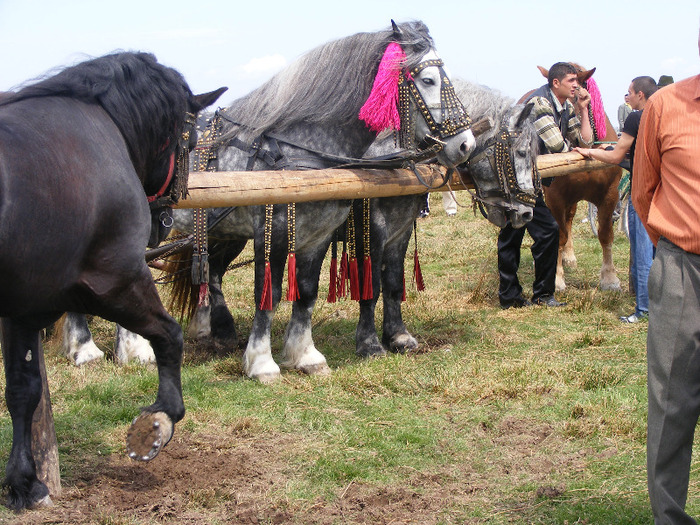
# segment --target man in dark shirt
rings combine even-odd
[[[618,165],[629,151],[631,184],[634,180],[633,162],[637,137],[642,113],[649,97],[657,91],[657,85],[653,78],[645,75],[632,80],[628,90],[630,104],[634,110],[625,121],[621,136],[614,148],[610,150],[573,148],[577,152],[581,153],[584,157]],[[648,291],[648,277],[654,255],[654,247],[647,232],[637,214],[631,201],[628,207],[628,217],[631,257],[630,277],[632,281],[632,286],[636,299],[635,311],[631,315],[620,317],[621,321],[627,323],[635,323],[648,317],[649,302]]]

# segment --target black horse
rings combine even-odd
[[[151,229],[149,200],[157,216],[180,197],[185,186],[189,152],[196,138],[193,115],[216,100],[225,89],[195,97],[178,71],[160,65],[152,55],[143,53],[117,53],[81,63],[2,98],[0,105],[0,309],[3,357],[6,377],[6,400],[13,424],[13,444],[5,473],[9,507],[17,510],[50,503],[48,489],[37,477],[31,446],[32,417],[41,397],[40,330],[57,320],[66,311],[92,313],[117,322],[149,340],[155,352],[160,382],[155,403],[144,409],[131,428],[127,448],[133,458],[149,460],[171,439],[174,424],[184,416],[180,376],[183,343],[180,325],[164,310],[143,255],[147,245],[158,242],[157,228]]]

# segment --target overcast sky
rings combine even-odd
[[[569,60],[597,69],[595,76],[611,121],[616,122],[616,111],[632,78],[641,75],[672,75],[676,80],[700,73],[698,50],[698,30],[700,23],[700,3],[696,0],[588,0],[582,2],[539,0],[393,0],[307,1],[243,0],[0,0],[0,91],[7,90],[53,69],[117,50],[149,51],[156,55],[160,61],[181,71],[195,92],[209,91],[224,85],[230,89],[219,101],[223,106],[253,89],[305,52],[328,41],[359,32],[374,31],[388,27],[392,18],[399,22],[420,19],[427,24],[451,75],[478,82],[515,98],[545,82],[535,66],[548,67],[556,61]],[[585,6],[586,10],[578,13],[577,5]]]

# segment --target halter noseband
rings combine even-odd
[[[189,170],[189,144],[191,135],[195,128],[196,118],[194,114],[188,112],[185,117],[183,129],[178,140],[175,151],[170,155],[168,174],[161,188],[153,195],[146,197],[152,209],[166,206],[170,207],[187,195],[188,178]],[[169,188],[170,190],[169,195],[164,195]]]
[[[480,162],[485,158],[488,160],[499,181],[500,191],[496,193],[492,192],[485,193],[476,184],[476,193],[474,197],[481,205],[485,202],[487,197],[496,196],[509,201],[516,201],[529,206],[535,206],[536,195],[541,188],[541,179],[535,166],[533,170],[534,184],[534,194],[522,189],[517,179],[513,154],[513,142],[520,134],[516,132],[510,132],[507,126],[503,123],[497,134],[492,137],[485,142],[482,150],[472,156],[466,163],[468,169]]]

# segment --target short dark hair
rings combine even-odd
[[[571,63],[567,62],[557,62],[549,68],[548,77],[548,86],[552,88],[554,79],[556,79],[560,81],[568,75],[571,74],[577,74],[577,70]]]
[[[655,80],[649,76],[641,76],[633,79],[631,83],[632,87],[635,92],[643,92],[647,100],[657,91],[658,87]]]

